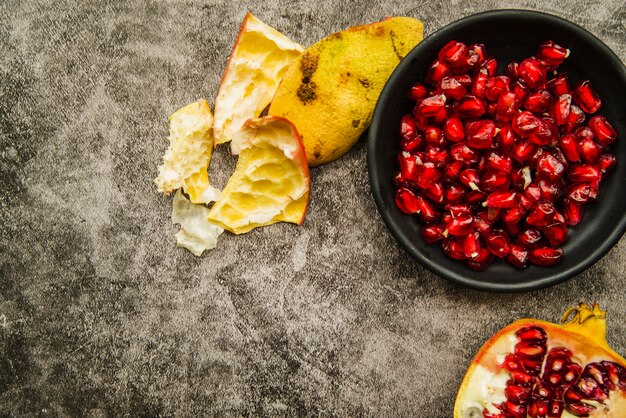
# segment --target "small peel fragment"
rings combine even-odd
[[[179,109],[169,117],[170,125],[169,146],[163,158],[163,163],[159,168],[159,175],[155,180],[160,193],[168,194],[181,187],[189,195],[192,203],[209,203],[218,199],[221,192],[210,184],[207,171],[211,159],[213,148],[213,138],[212,131],[214,119],[207,100],[200,100]]]
[[[309,198],[309,169],[301,139],[294,125],[286,119],[280,117],[269,116],[246,121],[240,130],[233,136],[231,148],[234,153],[239,155],[236,168],[223,191],[221,199],[210,209],[209,220],[235,234],[245,233],[257,227],[269,225],[278,222],[302,223],[307,209]]]
[[[215,104],[215,124],[214,131],[216,144],[225,143],[232,139],[232,135],[239,130],[245,121],[254,117],[258,117],[271,101],[286,70],[301,54],[304,48],[273,28],[263,22],[248,12],[245,17],[222,78]]]
[[[188,200],[179,189],[176,193],[173,200],[172,219],[172,223],[181,225],[180,231],[176,233],[177,246],[187,249],[197,256],[201,256],[204,251],[215,248],[217,244],[217,239],[224,229],[211,223],[208,219],[209,209],[201,205],[195,204]]]

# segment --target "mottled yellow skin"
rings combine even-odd
[[[401,60],[423,38],[423,25],[419,20],[405,17],[396,17],[363,26],[356,26],[329,36],[311,46],[290,66],[282,80],[270,105],[268,114],[285,117],[295,124],[302,138],[309,164],[313,166],[329,162],[341,156],[350,149],[369,125],[376,102],[388,78]]]

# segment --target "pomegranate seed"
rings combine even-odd
[[[467,187],[473,190],[479,190],[479,184],[480,182],[477,170],[473,169],[466,169],[461,172],[459,176],[459,181]]]
[[[411,188],[412,186],[408,180],[401,175],[403,174],[399,171],[394,175],[393,182],[397,189],[398,188],[402,187]]]
[[[590,188],[589,197],[589,201],[595,201],[599,192],[599,185],[600,181],[597,181],[589,183]]]
[[[417,213],[419,208],[418,204],[418,200],[415,194],[410,190],[406,188],[402,187],[402,188],[397,189],[395,196],[395,202],[399,209],[405,213],[410,214]]]
[[[584,210],[584,205],[575,202],[567,198],[563,199],[563,206],[566,223],[571,226],[575,226],[581,222]]]
[[[543,234],[547,239],[552,246],[557,246],[561,244],[567,240],[568,236],[568,231],[567,226],[563,223],[553,223],[543,228]]]
[[[479,117],[483,115],[486,111],[486,106],[484,102],[479,98],[471,95],[467,95],[457,102],[456,106],[456,110],[457,114],[461,117]]]
[[[464,88],[469,89],[471,88],[472,82],[472,78],[467,74],[456,74],[451,76],[454,79],[460,83]]]
[[[495,58],[492,57],[488,58],[481,64],[481,68],[487,69],[487,73],[489,77],[494,77],[496,73],[497,69],[497,61]]]
[[[447,238],[442,240],[441,241],[441,247],[445,254],[449,257],[456,260],[465,260],[466,258],[462,247],[460,243],[451,238]]]
[[[554,218],[556,211],[555,207],[553,203],[547,200],[541,200],[536,202],[528,216],[526,222],[530,225],[540,228],[546,226],[551,223]]]
[[[579,164],[580,165],[575,165],[570,168],[568,175],[570,179],[575,182],[593,182],[600,181],[601,177],[600,171],[595,167],[591,165]]]
[[[471,87],[471,93],[476,97],[482,98],[485,97],[487,80],[489,79],[488,70],[482,67],[476,74],[473,80]]]
[[[486,244],[489,251],[499,258],[503,258],[510,254],[510,244],[508,235],[504,231],[500,230],[494,230],[486,236]]]
[[[511,208],[517,204],[517,193],[513,191],[505,191],[503,192],[494,192],[488,195],[487,199],[483,202],[483,206],[493,208]]]
[[[526,269],[529,265],[529,251],[523,247],[513,244],[510,247],[510,252],[507,257],[507,261],[519,269]],[[518,381],[524,383],[529,383],[532,381],[532,377],[522,372],[518,372],[517,377],[514,373],[512,376],[514,381]]]
[[[466,45],[460,42],[453,40],[446,44],[440,51],[438,56],[440,61],[444,63],[449,64],[454,67],[460,65],[467,54],[468,53],[468,49]]]
[[[465,143],[461,143],[452,147],[451,152],[452,160],[468,164],[473,164],[479,161],[478,154],[470,148]]]
[[[599,96],[591,84],[589,80],[586,80],[581,82],[575,87],[573,96],[575,101],[586,113],[590,114],[595,112],[600,109],[601,105],[601,100]]]
[[[438,94],[426,98],[422,101],[418,108],[417,113],[422,116],[433,116],[440,112],[443,108],[445,110],[446,96],[442,94]]]
[[[454,217],[450,223],[446,224],[446,228],[449,234],[455,236],[464,236],[468,235],[472,231],[473,219],[472,215],[465,213],[461,213]]]
[[[467,123],[466,128],[468,143],[469,146],[476,149],[486,149],[491,148],[496,132],[494,121],[482,119],[484,120],[472,121]]]
[[[467,262],[468,267],[476,271],[483,271],[492,263],[493,259],[493,255],[490,251],[485,248],[481,248],[478,252],[477,256],[470,259]]]
[[[588,137],[583,138],[578,145],[579,151],[583,161],[589,164],[595,163],[599,156],[601,151],[600,148],[594,140]]]
[[[499,144],[502,150],[503,151],[508,154],[512,153],[515,148],[516,144],[516,139],[514,134],[509,124],[504,125],[500,126],[500,131],[498,135],[499,140]]]
[[[571,162],[576,162],[580,161],[580,154],[576,140],[576,136],[573,134],[568,134],[561,136],[559,140],[559,144],[567,160]]]
[[[518,103],[522,103],[527,95],[529,94],[529,90],[528,89],[522,82],[518,81],[513,84],[511,91],[515,94],[516,99]]]
[[[433,243],[443,239],[448,235],[445,232],[445,226],[438,224],[430,224],[422,227],[420,233],[425,242],[429,243]]]
[[[492,224],[488,217],[488,212],[484,211],[474,216],[474,224],[473,226],[483,237],[488,235],[492,228]]]
[[[417,131],[413,117],[410,115],[406,115],[401,119],[400,132],[403,140],[410,141],[414,139],[417,135]]]
[[[485,45],[481,43],[477,43],[469,46],[468,49],[473,52],[478,56],[478,64],[481,64],[486,60],[487,56],[487,51]]]
[[[426,74],[425,79],[426,83],[434,86],[444,77],[450,74],[450,67],[446,64],[438,60],[431,65]]]
[[[518,403],[526,402],[531,393],[531,388],[520,386],[507,386],[505,389],[505,395],[506,399],[513,402]]]
[[[499,98],[501,94],[509,90],[510,79],[506,76],[498,76],[487,79],[486,86],[485,95],[487,100],[491,101],[495,101]]]
[[[539,114],[546,112],[550,104],[552,97],[548,91],[544,89],[540,89],[533,93],[528,95],[524,100],[524,108],[529,111],[534,113]]]
[[[558,97],[565,94],[570,94],[570,85],[568,75],[565,73],[560,73],[554,78],[547,82],[547,84],[551,91]]]
[[[504,416],[514,418],[526,418],[527,414],[527,406],[524,404],[518,404],[507,401],[502,404],[503,410],[509,414]]]
[[[429,188],[434,185],[434,183],[438,181],[441,176],[440,172],[437,168],[434,163],[430,162],[426,162],[422,164],[415,177],[415,181],[418,187],[425,189]]]
[[[462,121],[456,116],[452,115],[444,121],[443,128],[443,132],[445,137],[449,140],[453,142],[458,142],[462,141],[465,137],[465,130]]]
[[[411,87],[407,96],[410,100],[416,101],[418,100],[426,97],[428,93],[428,89],[422,84],[421,83],[417,83]]]
[[[480,235],[479,235],[478,231],[474,231],[466,236],[459,239],[459,241],[463,247],[464,253],[467,258],[474,258],[478,257],[481,249]],[[473,225],[473,217],[472,219],[472,227]]]
[[[519,75],[518,71],[519,63],[515,62],[510,62],[507,66],[505,70],[505,74],[507,75],[513,80],[518,79]]]
[[[565,405],[565,409],[570,413],[576,416],[583,417],[589,416],[589,414],[596,410],[596,407],[589,404],[583,403],[570,403]]]
[[[437,221],[440,215],[436,209],[429,203],[427,199],[420,195],[416,195],[417,201],[417,212],[422,222],[428,223]]]
[[[418,135],[413,138],[408,140],[403,138],[400,143],[400,146],[402,150],[410,153],[415,153],[413,152],[419,151],[423,143],[423,139],[422,135]]]
[[[529,248],[534,246],[541,241],[542,237],[541,232],[536,229],[531,228],[524,231],[517,236],[517,243],[525,248]]]
[[[464,204],[460,204],[456,205],[446,205],[445,209],[449,212],[452,217],[453,218],[461,214],[467,214],[471,215],[472,214],[472,210],[471,209],[468,205]]]
[[[450,76],[446,76],[440,80],[437,87],[448,97],[452,97],[453,99],[458,100],[464,96],[467,92],[465,88],[459,81],[454,78]]]
[[[456,184],[451,184],[446,187],[445,191],[445,195],[444,197],[446,202],[451,203],[458,203],[465,197],[466,191],[464,187],[460,185],[455,183]]]
[[[498,99],[495,112],[498,120],[508,121],[512,119],[515,115],[518,109],[518,99],[515,92],[510,91],[506,91],[501,94]]]
[[[512,157],[520,163],[525,161],[531,157],[536,150],[536,146],[531,140],[526,140],[521,142],[517,143],[513,153]]]
[[[400,170],[402,177],[408,180],[415,180],[420,169],[422,164],[421,160],[418,160],[418,157],[405,151],[404,151],[399,154],[399,158]]]
[[[514,116],[512,123],[512,128],[514,132],[523,138],[527,137],[534,131],[538,128],[541,122],[539,118],[535,116],[531,113],[527,111],[523,111]]]
[[[547,152],[538,158],[537,163],[536,169],[539,175],[554,181],[560,179],[565,172],[565,167],[555,156],[548,152]]]
[[[579,126],[584,122],[586,117],[584,111],[574,104],[571,104],[570,109],[570,114],[567,121],[566,125],[562,127],[566,132],[571,132],[575,128]]]
[[[428,145],[425,150],[425,161],[434,163],[437,168],[445,166],[449,160],[450,155],[448,150],[444,148],[436,147],[437,146]]]
[[[555,140],[557,135],[557,130],[553,122],[550,118],[538,118],[538,125],[536,129],[530,134],[528,138],[535,144],[540,146],[544,146],[552,144]]]
[[[575,183],[568,187],[565,192],[567,197],[571,200],[576,203],[582,204],[587,203],[589,197],[590,189],[589,184],[585,183]]]
[[[568,94],[565,94],[558,97],[554,104],[553,109],[554,116],[557,124],[562,125],[566,124],[570,115],[571,109],[572,96]]]
[[[488,170],[481,176],[480,180],[481,188],[488,192],[500,191],[508,189],[510,184],[510,180],[508,176],[504,173],[497,171],[492,170]]]
[[[529,88],[534,89],[538,89],[544,87],[546,83],[546,71],[540,62],[540,61],[534,58],[528,58],[521,62],[518,67],[518,72],[520,77]]]
[[[569,51],[552,41],[547,41],[540,45],[538,50],[536,56],[540,61],[544,67],[548,68],[553,69],[560,65],[565,59],[569,55]]]
[[[617,137],[617,133],[605,117],[597,115],[591,118],[588,123],[589,128],[590,128],[595,136],[596,140],[602,145],[607,146],[614,142]]]
[[[596,167],[600,170],[603,175],[607,173],[613,169],[617,162],[616,157],[612,154],[603,154],[598,159]]]
[[[432,201],[436,203],[442,203],[444,199],[444,194],[445,190],[442,183],[436,183],[429,188],[423,190],[424,195]]]
[[[562,183],[559,181],[551,181],[547,179],[540,178],[537,183],[540,189],[541,198],[549,201],[554,202],[561,196],[563,192],[562,187]]]
[[[531,249],[529,255],[530,260],[535,264],[541,266],[550,266],[555,264],[559,262],[563,255],[563,251],[561,248],[541,247],[536,247],[538,248]]]
[[[443,170],[443,175],[445,180],[451,181],[455,181],[458,177],[463,168],[463,161],[453,161],[445,166]],[[452,158],[456,160],[454,156],[454,147],[451,151]]]
[[[469,192],[466,197],[466,202],[469,204],[477,204],[485,200],[486,196],[484,193],[478,190],[474,190],[470,192]]]

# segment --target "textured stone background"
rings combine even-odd
[[[400,0],[342,1],[153,2],[139,0],[34,2],[0,1],[0,416],[66,416],[329,415],[399,415],[423,417],[450,417],[457,386],[472,355],[489,335],[512,320],[529,315],[556,321],[565,307],[581,300],[598,301],[611,312],[608,340],[618,352],[626,353],[626,243],[624,239],[597,265],[565,284],[525,295],[491,295],[454,286],[421,268],[398,247],[379,218],[369,191],[363,142],[340,160],[312,171],[312,202],[304,226],[274,225],[240,237],[223,234],[217,249],[198,258],[174,246],[170,199],[158,196],[152,181],[166,145],[166,116],[182,105],[202,97],[212,100],[241,20],[247,10],[305,44],[350,25],[377,20],[387,15],[410,15],[424,20],[427,34],[467,14],[502,7],[538,8],[579,23],[605,41],[622,59],[626,58],[626,7],[623,1],[404,1]],[[235,162],[222,148],[213,159],[213,178],[222,186]]]

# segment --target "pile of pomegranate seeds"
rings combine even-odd
[[[559,246],[568,239],[568,226],[575,226],[581,221],[586,204],[597,199],[601,179],[616,165],[616,157],[606,150],[617,138],[617,132],[602,115],[588,116],[600,110],[601,100],[588,79],[571,88],[568,74],[555,72],[570,52],[552,41],[544,42],[533,57],[508,64],[504,75],[497,75],[497,59],[489,57],[483,44],[466,45],[452,40],[439,53],[438,58],[427,71],[424,83],[416,83],[407,94],[415,104],[412,114],[403,116],[400,127],[401,139],[399,156],[400,170],[393,179],[397,189],[395,199],[397,206],[406,213],[417,215],[422,222],[421,235],[427,243],[439,242],[443,251],[451,258],[465,261],[470,268],[480,271],[486,269],[496,257],[505,259],[521,270],[533,263],[542,266],[554,265],[563,257],[563,251]]]

